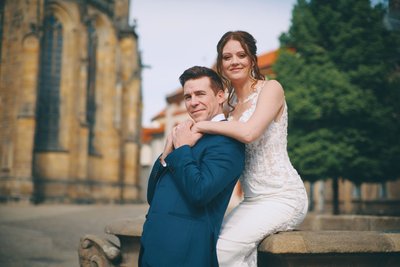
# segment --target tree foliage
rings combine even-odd
[[[292,12],[292,24],[288,32],[281,35],[281,54],[274,68],[277,77],[284,87],[290,114],[289,119],[289,151],[293,163],[306,180],[314,180],[332,177],[343,177],[358,183],[365,181],[382,181],[400,177],[400,112],[399,108],[400,92],[400,31],[389,31],[384,25],[385,7],[381,5],[373,5],[367,0],[339,0],[335,1],[313,0],[298,0]]]

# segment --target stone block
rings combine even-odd
[[[389,233],[370,231],[294,231],[275,234],[265,238],[258,248],[259,254],[259,265],[264,267],[269,266],[279,267],[294,266],[357,266],[362,267],[389,266],[391,267],[400,266],[400,251],[399,247],[400,237],[400,233]]]

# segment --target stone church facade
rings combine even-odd
[[[133,202],[138,200],[139,190],[139,159],[142,99],[141,94],[141,67],[137,36],[133,27],[128,24],[129,0],[6,0],[0,2],[0,176],[0,201],[62,202],[66,203]]]

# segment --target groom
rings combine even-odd
[[[236,140],[221,135],[195,135],[190,132],[191,123],[187,122],[176,126],[168,137],[164,151],[160,158],[155,162],[149,178],[147,196],[150,206],[143,229],[139,262],[139,266],[144,267],[176,266],[183,267],[201,267],[218,266],[216,252],[216,244],[224,214],[226,210],[231,194],[244,165],[244,145]],[[184,100],[188,113],[195,122],[206,120],[220,121],[225,119],[222,110],[222,106],[225,99],[222,82],[218,74],[209,68],[196,66],[186,70],[179,78],[184,90]]]

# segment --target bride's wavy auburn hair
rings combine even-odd
[[[224,86],[228,91],[228,97],[227,102],[232,111],[235,109],[231,102],[234,92],[232,85],[230,81],[223,73],[222,67],[223,53],[223,49],[228,41],[233,40],[238,41],[241,45],[245,52],[247,56],[249,56],[252,67],[248,75],[253,80],[252,87],[253,89],[257,83],[257,80],[265,80],[265,78],[260,72],[258,65],[256,40],[252,35],[247,32],[243,31],[229,31],[224,34],[219,41],[217,45],[217,71],[222,79]]]

